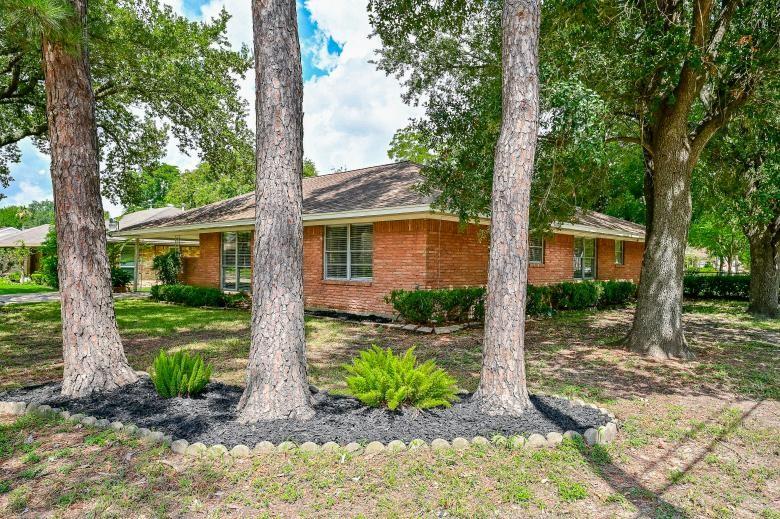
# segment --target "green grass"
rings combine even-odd
[[[559,392],[611,408],[621,422],[616,444],[588,448],[580,441],[565,441],[559,449],[535,451],[486,448],[457,452],[409,451],[392,456],[354,457],[337,454],[285,454],[234,461],[175,459],[162,448],[151,448],[120,433],[77,427],[59,420],[28,415],[12,422],[0,417],[0,517],[27,511],[29,516],[142,516],[372,517],[445,516],[454,517],[516,516],[619,517],[641,514],[650,517],[715,517],[737,515],[746,502],[756,514],[772,518],[774,486],[780,478],[780,470],[773,461],[780,450],[780,430],[774,417],[780,412],[777,337],[772,324],[740,313],[738,302],[697,302],[686,304],[687,336],[698,357],[692,363],[651,361],[623,351],[615,338],[624,336],[630,323],[629,311],[563,312],[552,317],[528,320],[526,359],[530,389]],[[249,348],[249,313],[244,310],[210,310],[162,304],[146,300],[123,299],[116,302],[117,319],[129,361],[136,369],[147,369],[159,349],[196,351],[214,366],[213,379],[243,385]],[[345,390],[343,365],[371,343],[400,352],[413,345],[421,360],[433,359],[457,378],[459,386],[473,391],[480,377],[482,330],[471,329],[447,336],[421,335],[308,316],[306,326],[310,382],[336,392]],[[44,382],[62,377],[59,303],[0,306],[0,389]]]
[[[52,288],[31,283],[14,283],[5,278],[0,278],[0,295],[10,295],[21,294],[42,293],[54,291]]]

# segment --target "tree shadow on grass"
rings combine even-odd
[[[673,479],[655,491],[643,484],[633,475],[628,473],[616,464],[605,447],[601,445],[587,446],[580,439],[575,443],[583,458],[595,473],[615,491],[634,505],[639,512],[637,517],[653,511],[656,517],[677,517],[686,518],[691,516],[685,511],[680,509],[661,497],[675,484],[682,479],[726,438],[750,417],[763,402],[763,400],[755,403],[736,420],[732,421],[717,434],[693,459],[689,461],[678,471]],[[644,473],[649,473],[664,464],[686,445],[683,443],[667,452],[644,468]],[[713,413],[709,420],[700,422],[688,434],[694,436],[712,422],[716,413]]]

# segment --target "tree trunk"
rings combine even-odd
[[[484,346],[481,379],[475,396],[484,412],[495,415],[519,414],[530,405],[526,383],[524,356],[524,343],[528,256],[529,202],[538,127],[538,39],[541,7],[537,0],[505,0],[502,17],[503,111],[501,133],[496,147],[492,197],[491,234]]]
[[[255,222],[254,267],[252,275],[252,309],[251,342],[246,388],[238,405],[239,421],[248,422],[277,419],[308,419],[314,415],[306,368],[303,293],[303,245],[302,200],[303,145],[302,74],[295,0],[253,0],[257,125],[256,217]]]
[[[691,358],[692,354],[684,337],[682,318],[684,259],[691,214],[690,182],[691,178],[690,153],[685,123],[681,122],[654,134],[660,138],[654,143],[653,172],[653,200],[651,228],[644,253],[637,304],[633,325],[627,340],[628,347],[632,351],[658,358]]]
[[[748,237],[750,245],[751,266],[750,277],[750,300],[748,311],[752,314],[762,317],[780,317],[780,309],[778,303],[778,287],[780,283],[780,248],[774,238],[774,233],[769,230],[765,230]]]
[[[94,115],[94,94],[91,87],[85,29],[80,49],[65,49],[62,44],[43,39],[43,62],[51,154],[51,173],[54,197],[63,341],[64,376],[62,394],[70,396],[83,396],[94,391],[111,390],[137,380],[137,376],[126,360],[116,323],[106,247],[106,233],[100,189],[96,127]],[[71,1],[81,27],[85,28],[86,0]]]

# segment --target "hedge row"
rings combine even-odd
[[[749,300],[750,275],[701,275],[692,274],[684,276],[683,282],[684,294],[686,297],[697,298],[707,298],[726,299]]]
[[[178,284],[172,285],[156,285],[151,287],[151,298],[155,300],[181,304],[194,307],[234,307],[243,305],[246,301],[247,296],[244,294],[227,294],[216,288],[202,287]]]
[[[394,290],[386,299],[402,319],[408,322],[421,324],[434,323],[480,321],[484,320],[485,302],[485,289],[481,287],[428,290]],[[565,282],[553,285],[538,286],[528,285],[526,311],[530,315],[549,315],[558,310],[572,310],[625,305],[635,297],[637,287],[634,283],[627,281],[609,281]]]

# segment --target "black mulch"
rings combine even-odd
[[[235,408],[243,391],[241,387],[211,382],[204,393],[196,398],[160,399],[148,378],[143,377],[139,382],[109,393],[96,394],[78,399],[69,399],[60,395],[61,384],[55,383],[15,390],[0,395],[0,399],[35,402],[65,409],[73,413],[82,413],[125,423],[131,423],[193,442],[199,441],[208,444],[222,443],[229,448],[237,444],[252,446],[264,439],[276,443],[288,440],[298,443],[309,441],[320,443],[334,441],[342,445],[353,441],[362,442],[377,440],[385,443],[397,439],[408,442],[416,438],[430,441],[436,438],[452,439],[459,436],[469,438],[480,435],[490,438],[494,434],[508,435],[573,431],[582,433],[588,428],[607,424],[608,417],[595,409],[548,396],[531,395],[533,407],[518,417],[499,417],[486,415],[466,396],[450,408],[424,411],[409,409],[398,412],[366,407],[355,399],[313,390],[316,415],[310,421],[280,420],[250,425],[236,423]]]

